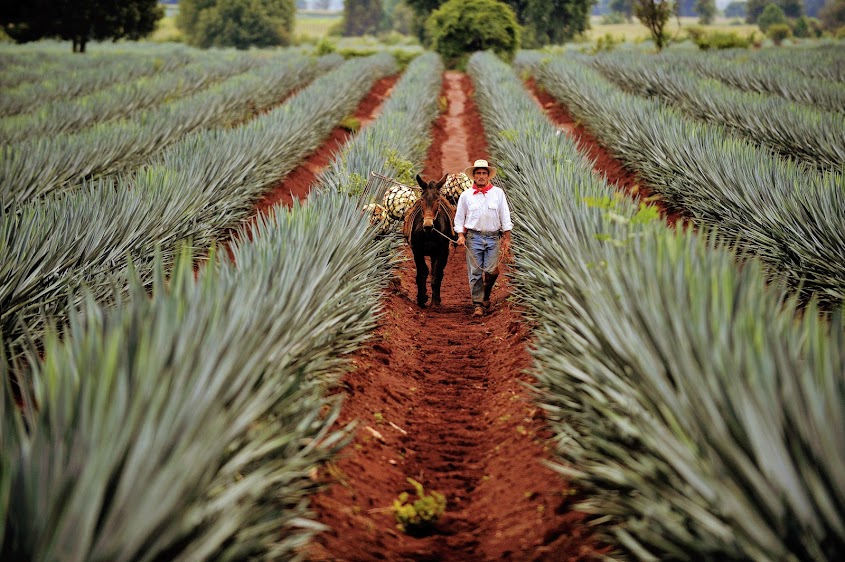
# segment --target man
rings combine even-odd
[[[466,247],[468,276],[474,310],[472,316],[482,316],[490,304],[490,293],[499,273],[499,259],[506,259],[509,254],[512,225],[508,203],[504,191],[490,182],[496,174],[496,168],[489,165],[486,160],[481,159],[465,170],[466,175],[474,180],[473,186],[463,191],[459,197],[455,218],[454,229],[458,236],[457,245]]]

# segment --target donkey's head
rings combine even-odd
[[[416,179],[421,189],[420,200],[422,205],[423,227],[429,229],[433,226],[439,205],[439,199],[441,195],[441,189],[445,183],[448,176],[444,175],[438,182],[432,181],[425,182],[420,175],[416,175]]]

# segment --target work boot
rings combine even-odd
[[[476,305],[474,308],[473,314],[471,314],[475,317],[479,317],[483,316],[484,312],[484,311],[481,305]]]
[[[489,309],[491,305],[491,303],[489,299],[487,299],[482,302],[482,305],[484,309]]]

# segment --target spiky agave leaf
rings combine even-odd
[[[479,104],[515,208],[524,219],[515,233],[518,293],[539,326],[535,352],[542,401],[559,435],[560,451],[570,463],[557,468],[590,488],[592,495],[583,508],[604,516],[617,542],[640,559],[832,559],[845,552],[842,451],[829,437],[845,435],[842,329],[839,315],[829,328],[811,305],[797,325],[795,301],[774,284],[765,289],[761,265],[745,255],[741,270],[735,264],[737,257],[720,245],[719,236],[667,231],[652,223],[636,224],[629,202],[614,203],[609,189],[578,154],[574,144],[555,132],[500,62],[490,55],[475,55],[467,68],[478,85]]]

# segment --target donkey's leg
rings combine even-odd
[[[441,285],[449,254],[447,246],[446,250],[441,252],[437,255],[432,257],[432,276],[431,280],[432,294],[432,306],[437,307],[441,305],[440,293]]]
[[[424,308],[428,299],[426,288],[426,283],[429,271],[428,267],[426,263],[425,256],[421,253],[414,253],[414,259],[416,267],[417,298],[417,302],[420,307]]]

